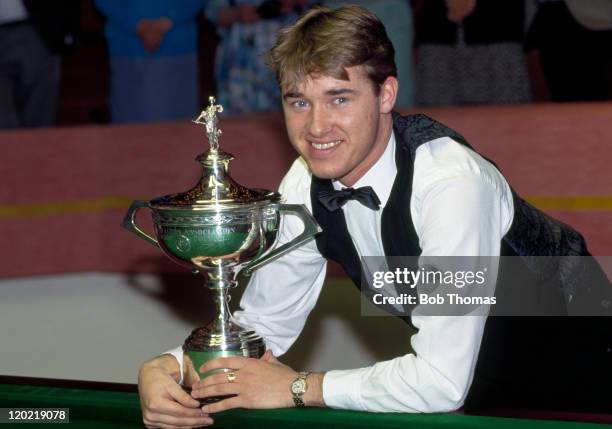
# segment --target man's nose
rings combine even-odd
[[[313,106],[310,112],[309,129],[310,134],[315,137],[323,137],[331,130],[332,126],[332,119],[329,113],[321,106]]]

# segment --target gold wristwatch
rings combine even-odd
[[[299,372],[297,377],[291,384],[290,388],[295,406],[300,408],[306,406],[302,398],[306,392],[308,388],[307,384],[306,379],[310,372]]]

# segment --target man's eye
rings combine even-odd
[[[307,103],[303,100],[296,100],[290,103],[294,107],[299,108],[303,108],[307,107]]]
[[[340,105],[344,104],[348,102],[348,99],[344,97],[339,97],[334,100],[334,102],[335,104]]]

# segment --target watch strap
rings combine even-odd
[[[302,398],[307,389],[307,385],[306,380],[307,376],[312,372],[307,371],[303,371],[298,373],[298,377],[294,381],[292,384],[299,380],[304,383],[304,391],[297,393],[292,391],[293,400],[296,407],[301,408],[305,407],[305,404]]]

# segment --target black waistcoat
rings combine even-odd
[[[567,409],[599,409],[612,407],[612,402],[603,402],[612,397],[612,393],[589,393],[588,400],[573,391],[567,391],[568,384],[593,378],[593,384],[586,383],[589,392],[601,392],[596,380],[603,375],[612,383],[612,354],[607,351],[612,345],[612,326],[607,318],[549,317],[489,317],[486,323],[474,377],[465,404],[466,409],[502,406],[553,407],[563,406]],[[561,271],[585,272],[585,258],[571,258],[561,267],[556,258],[553,267],[540,263],[541,259],[534,256],[589,256],[583,237],[570,227],[540,212],[513,192],[514,218],[510,229],[501,242],[501,256],[520,256],[523,263],[519,273],[513,265],[512,283],[504,275],[503,258],[500,263],[496,293],[512,293],[533,294],[536,298],[554,302],[559,314],[565,314],[568,296],[577,294],[576,276],[558,275]],[[420,145],[440,137],[449,137],[461,144],[469,147],[467,141],[455,131],[424,115],[401,116],[394,113],[393,123],[396,140],[395,158],[398,171],[387,203],[382,212],[382,243],[386,256],[419,256],[421,252],[410,210],[415,152]],[[361,262],[348,231],[342,209],[330,213],[318,202],[317,195],[320,190],[334,190],[331,181],[312,177],[311,198],[314,216],[324,231],[317,237],[317,246],[322,255],[341,264],[347,274],[359,288],[361,282]],[[612,296],[610,285],[595,262],[591,267],[602,280],[596,289],[608,299]],[[585,352],[594,368],[585,372],[579,362],[585,362]],[[560,354],[576,364],[569,366],[559,360]],[[568,343],[572,345],[574,351],[568,353]],[[410,317],[402,317],[409,324]]]

